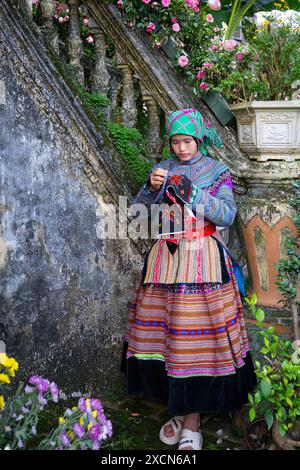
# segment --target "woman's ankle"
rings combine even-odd
[[[194,432],[198,431],[200,424],[200,414],[198,413],[193,413],[185,416],[184,422],[183,424],[183,428],[189,429]]]

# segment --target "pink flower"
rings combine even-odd
[[[219,28],[217,26],[213,28],[213,30],[215,33],[219,32]]]
[[[67,14],[64,18],[64,21],[65,23],[69,21],[70,18]]]
[[[155,29],[155,24],[152,22],[150,22],[147,27],[146,30],[148,33],[152,33]]]
[[[117,5],[117,6],[120,10],[123,6],[123,0],[118,0]]]
[[[199,1],[197,0],[185,0],[185,2],[189,8],[194,10],[195,12],[199,12]]]
[[[88,18],[84,18],[83,21],[84,25],[88,25],[89,23],[89,22]]]
[[[155,45],[155,46],[158,50],[161,46],[161,43],[160,42],[156,42]]]
[[[150,0],[141,0],[144,2],[142,3],[148,4],[152,1]]]
[[[189,62],[188,57],[184,55],[183,55],[179,57],[178,61],[178,65],[183,68],[187,66]]]
[[[64,17],[60,17],[59,16],[58,21],[60,24],[64,23],[65,19],[64,21]]]
[[[165,8],[169,7],[170,3],[171,0],[162,0],[162,2],[161,2],[163,7]]]
[[[244,56],[243,55],[241,52],[239,52],[235,54],[235,58],[239,61],[242,61]]]
[[[205,73],[202,69],[201,71],[199,71],[197,75],[197,79],[199,80],[205,77]]]
[[[176,17],[175,17],[171,18],[172,25],[173,24],[177,23],[177,21]]]
[[[180,31],[180,27],[178,23],[174,23],[172,27],[173,31],[175,32],[179,32]]]
[[[200,89],[203,90],[204,90],[208,88],[208,84],[204,82],[203,81],[200,85]]]
[[[217,11],[215,10],[220,10],[221,8],[221,4],[220,0],[208,0],[207,4],[209,7],[211,9]]]
[[[225,40],[224,43],[224,49],[228,51],[232,51],[237,45],[237,41],[236,41],[233,39],[228,39],[230,40]]]
[[[208,14],[207,16],[206,14],[206,21],[210,23],[213,23],[214,22],[214,18],[212,14]]]
[[[212,64],[208,63],[203,63],[202,68],[203,69],[208,69],[212,68]]]
[[[210,48],[210,50],[215,51],[216,51],[220,48],[219,47],[218,45],[212,45]]]
[[[37,5],[39,2],[39,0],[32,0],[32,5]]]
[[[86,41],[90,44],[94,43],[94,39],[90,34],[86,39]]]

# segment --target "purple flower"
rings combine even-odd
[[[107,420],[107,424],[106,422],[108,436],[111,437],[113,433],[113,431],[112,424],[110,420]]]
[[[40,394],[38,396],[38,400],[41,405],[47,405],[47,400],[42,396],[44,395]]]
[[[89,432],[89,436],[92,441],[98,441],[100,438],[100,426],[99,424],[95,424],[90,428]]]
[[[60,439],[63,445],[66,446],[70,443],[70,440],[66,432],[64,432],[60,435]]]
[[[18,448],[23,448],[24,446],[24,444],[22,440],[20,439],[19,438],[18,444]]]
[[[90,404],[93,409],[99,411],[99,412],[103,411],[103,408],[100,401],[97,399],[93,398],[90,400]]]
[[[56,383],[52,382],[50,385],[51,395],[52,393],[52,398],[55,403],[59,401],[58,400],[59,391],[58,387]]]
[[[100,448],[100,446],[98,442],[94,442],[93,445],[92,449],[95,450],[99,450]]]
[[[82,413],[86,412],[87,409],[85,400],[82,396],[79,400],[78,405],[78,407]]]
[[[37,387],[39,391],[39,392],[44,393],[48,391],[50,386],[50,382],[46,379],[42,379],[37,385]]]
[[[37,434],[36,426],[32,426],[31,431],[32,434],[35,435]]]
[[[42,377],[37,375],[34,375],[29,378],[28,382],[33,385],[38,385],[43,379]]]
[[[25,414],[27,414],[30,410],[27,408],[23,406],[22,408],[22,412]]]
[[[34,390],[34,388],[29,386],[30,385],[26,385],[24,390],[26,394],[29,394],[33,392]]]
[[[85,431],[83,427],[79,423],[75,423],[73,426],[73,429],[76,435],[80,438],[82,438],[84,435]]]

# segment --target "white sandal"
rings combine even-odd
[[[174,445],[178,443],[181,437],[182,426],[184,420],[184,416],[175,416],[175,417],[171,419],[164,424],[160,430],[159,437],[161,441],[165,444],[170,445]],[[164,427],[167,425],[171,425],[174,433],[174,435],[170,437],[166,436],[164,432]]]
[[[190,447],[194,450],[201,450],[202,448],[203,442],[203,438],[201,432],[194,432],[188,429],[183,429],[181,434],[179,443],[178,450],[182,450],[186,447]]]

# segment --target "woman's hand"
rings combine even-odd
[[[154,191],[158,191],[161,187],[167,174],[168,174],[168,170],[165,170],[161,168],[157,168],[156,170],[151,173],[150,178],[150,190]]]

